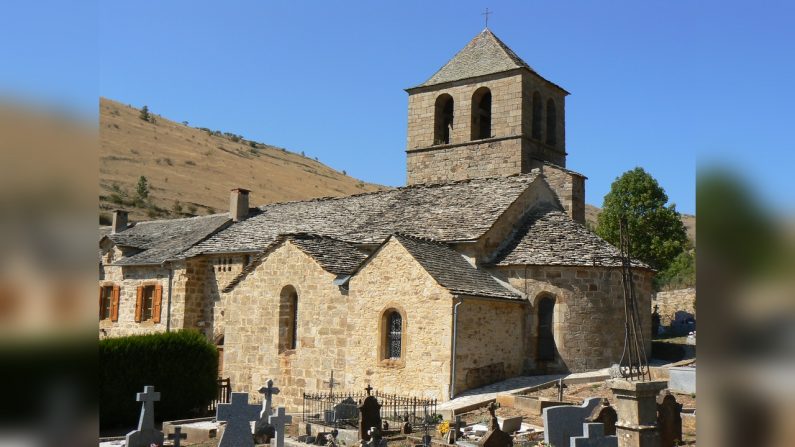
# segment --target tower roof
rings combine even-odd
[[[519,68],[525,68],[531,71],[536,72],[487,28],[474,38],[438,71],[426,81],[417,87],[422,87],[507,71]]]

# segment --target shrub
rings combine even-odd
[[[148,182],[146,177],[142,175],[139,178],[136,189],[137,198],[144,201],[148,198],[149,193],[149,189]]]
[[[189,214],[194,215],[196,215],[197,209],[196,205],[192,204],[189,204],[187,208]]]
[[[197,414],[197,410],[205,408],[217,395],[217,349],[201,334],[195,331],[174,332],[104,339],[99,342],[99,392],[100,424],[104,427],[135,425],[140,409],[140,403],[135,401],[135,395],[147,385],[155,385],[155,390],[162,393],[161,400],[155,404],[155,413],[158,420],[181,419]]]
[[[151,117],[151,115],[149,112],[148,106],[144,105],[140,112],[139,117],[142,120],[146,121],[150,121]]]

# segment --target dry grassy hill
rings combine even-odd
[[[696,241],[696,216],[687,214],[681,214],[681,219],[687,231],[688,236],[695,246]],[[599,213],[601,212],[601,208],[592,205],[586,204],[585,209],[585,215],[586,223],[589,224],[592,228],[596,228]]]
[[[120,207],[129,210],[133,220],[176,217],[222,212],[228,209],[229,191],[233,188],[240,187],[251,190],[250,203],[254,205],[327,196],[342,196],[383,189],[380,185],[365,183],[333,169],[316,160],[276,147],[247,140],[239,136],[180,124],[153,114],[150,121],[140,119],[140,110],[109,99],[100,98],[100,220],[107,220],[111,210]],[[145,176],[149,184],[149,201],[136,201],[136,186],[140,176]]]

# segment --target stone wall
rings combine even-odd
[[[124,266],[102,265],[99,283],[99,287],[115,285],[120,286],[118,321],[114,322],[109,319],[99,320],[100,338],[147,334],[166,331],[169,311],[169,302],[171,307],[171,322],[170,326],[172,330],[181,329],[183,325],[185,284],[187,280],[186,270],[184,262],[178,262],[173,264],[173,274],[171,296],[169,300],[169,269],[162,266]],[[163,289],[160,322],[156,323],[151,320],[135,322],[135,311],[137,299],[137,287],[151,285],[161,285]]]
[[[695,305],[696,299],[696,288],[687,288],[675,290],[658,292],[654,296],[651,302],[651,310],[654,311],[654,306],[658,306],[658,312],[661,318],[661,326],[668,326],[675,321],[683,321],[688,318],[693,318],[695,321],[696,313]]]
[[[350,281],[348,325],[348,345],[346,359],[346,384],[349,388],[360,389],[370,382],[374,388],[385,392],[446,399],[449,393],[451,352],[452,348],[452,296],[427,273],[395,239],[391,239],[363,267]],[[399,361],[384,359],[385,330],[382,326],[382,317],[387,309],[396,309],[404,315],[403,355]]]
[[[436,98],[442,94],[450,94],[454,102],[454,116],[450,144],[466,143],[471,142],[472,96],[479,87],[488,87],[492,95],[491,137],[500,137],[522,135],[522,78],[520,74],[483,76],[477,80],[449,84],[441,87],[409,94],[408,117],[408,129],[407,150],[430,147],[434,145],[434,134]]]
[[[456,352],[456,393],[520,375],[524,369],[526,335],[524,301],[510,302],[503,300],[488,300],[472,297],[465,297],[458,311],[458,328]]]
[[[407,152],[407,184],[437,183],[477,178],[504,176],[522,173],[522,164],[521,137],[515,136],[507,138],[498,138],[487,140],[480,140],[475,143],[442,145],[437,148],[411,151]]]
[[[526,313],[527,334],[525,371],[529,373],[540,373],[558,371],[577,372],[607,367],[619,361],[623,348],[625,316],[620,268],[595,267],[535,266],[510,266],[498,268],[498,273],[505,277],[511,285],[525,293],[531,302]],[[536,362],[537,338],[537,301],[545,294],[555,297],[553,332],[558,353],[554,362]],[[635,270],[634,278],[640,309],[648,308],[651,298],[651,281],[653,272],[646,270]],[[651,348],[651,316],[643,311],[642,317],[647,353]]]
[[[325,389],[322,383],[333,368],[336,380],[345,381],[346,364],[345,349],[347,342],[349,305],[348,300],[333,283],[336,276],[325,271],[313,260],[290,243],[285,243],[273,251],[224,298],[225,327],[224,368],[235,392],[249,392],[253,400],[262,400],[257,391],[268,379],[273,379],[282,392],[275,398],[275,404],[284,405],[291,411],[296,411],[302,403],[302,392]],[[297,348],[279,354],[279,305],[281,293],[286,286],[294,287],[298,295],[297,326]]]
[[[584,225],[585,223],[585,177],[581,175],[559,167],[543,163],[537,163],[536,166],[540,168],[546,181],[557,196],[567,213],[574,221]]]
[[[531,171],[534,159],[542,159],[561,166],[566,164],[565,141],[565,92],[551,85],[536,75],[520,70],[475,78],[437,86],[410,90],[407,147],[407,184],[426,183],[511,175]],[[480,87],[488,87],[492,94],[491,138],[472,140],[472,96]],[[454,100],[454,116],[449,143],[445,144],[435,140],[436,99],[443,94],[449,94]],[[551,98],[556,104],[556,144],[546,144],[546,102]],[[544,106],[541,111],[542,133],[539,139],[532,137],[533,110],[532,98],[535,92],[539,93]]]

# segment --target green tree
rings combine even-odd
[[[138,199],[144,201],[148,198],[149,194],[149,189],[148,182],[146,176],[140,176],[138,181],[136,190]]]
[[[672,262],[688,245],[686,230],[676,209],[674,204],[666,205],[668,197],[655,179],[642,168],[638,167],[623,174],[612,183],[610,192],[604,198],[603,209],[598,218],[596,233],[614,245],[619,245],[619,222],[622,216],[626,218],[628,232],[631,240],[630,255],[647,263],[658,270],[665,270]]]
[[[145,121],[150,121],[151,119],[151,115],[149,112],[148,108],[145,104],[140,112],[139,117],[141,119]]]

